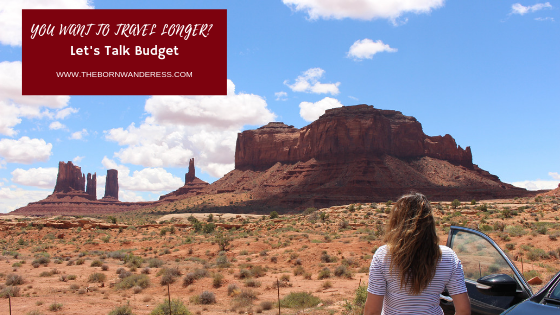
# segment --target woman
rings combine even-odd
[[[435,314],[442,315],[443,311],[439,305],[439,295],[447,288],[450,295],[453,299],[456,315],[469,315],[471,310],[464,279],[462,265],[456,254],[448,247],[439,245],[439,239],[436,233],[435,223],[430,204],[424,195],[417,193],[402,196],[395,204],[391,212],[385,235],[386,245],[380,247],[373,256],[370,271],[367,298],[364,311],[364,315],[391,314]]]

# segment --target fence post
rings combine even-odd
[[[278,314],[280,315],[281,313],[280,298],[279,289],[280,287],[278,277],[277,279],[277,284],[278,300],[278,306],[279,312]]]
[[[172,315],[171,305],[170,296],[170,290],[169,283],[167,284],[168,290],[168,297],[169,311],[169,315]]]

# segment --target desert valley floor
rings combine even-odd
[[[373,251],[382,244],[383,232],[391,202],[381,203],[363,203],[319,209],[309,208],[301,214],[271,215],[251,215],[215,213],[165,213],[166,209],[136,212],[91,218],[65,216],[45,218],[17,216],[0,216],[0,302],[0,314],[9,314],[8,295],[12,294],[11,302],[12,314],[108,314],[120,306],[129,306],[135,314],[149,314],[160,304],[168,300],[168,287],[171,300],[180,299],[192,314],[255,314],[278,314],[278,285],[283,314],[351,314],[360,308],[356,293],[359,286],[367,283],[368,269]],[[524,273],[526,280],[538,276],[545,284],[560,268],[560,216],[558,195],[537,197],[463,202],[459,205],[448,202],[432,202],[441,244],[445,244],[450,225],[466,226],[482,231],[494,239]]]

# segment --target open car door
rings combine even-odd
[[[466,286],[471,303],[472,315],[485,314],[483,315],[499,314],[510,307],[532,296],[532,290],[514,264],[494,241],[482,232],[463,227],[451,226],[446,245],[455,251],[462,263],[465,276]],[[441,306],[445,314],[454,314],[452,300],[445,291],[441,297]]]

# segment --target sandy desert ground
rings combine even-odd
[[[361,307],[355,302],[357,286],[367,283],[368,269],[373,251],[382,244],[383,230],[391,202],[386,203],[356,204],[320,209],[308,209],[302,214],[273,216],[268,215],[212,214],[170,214],[132,213],[96,218],[70,217],[37,218],[0,216],[0,289],[1,295],[0,314],[9,314],[8,293],[15,295],[11,299],[12,314],[108,314],[119,306],[128,305],[135,314],[150,314],[158,305],[168,299],[168,283],[170,299],[179,299],[192,314],[216,314],[227,313],[250,314],[278,314],[278,285],[281,299],[293,307],[282,306],[282,314],[350,314]],[[491,236],[508,254],[528,279],[537,276],[546,283],[560,268],[560,217],[558,196],[465,202],[455,206],[449,202],[433,202],[441,244],[445,244],[450,225],[460,225],[480,230]],[[468,255],[475,255],[478,250],[471,245],[461,248],[466,273],[474,267]],[[298,307],[297,296],[310,305]]]

